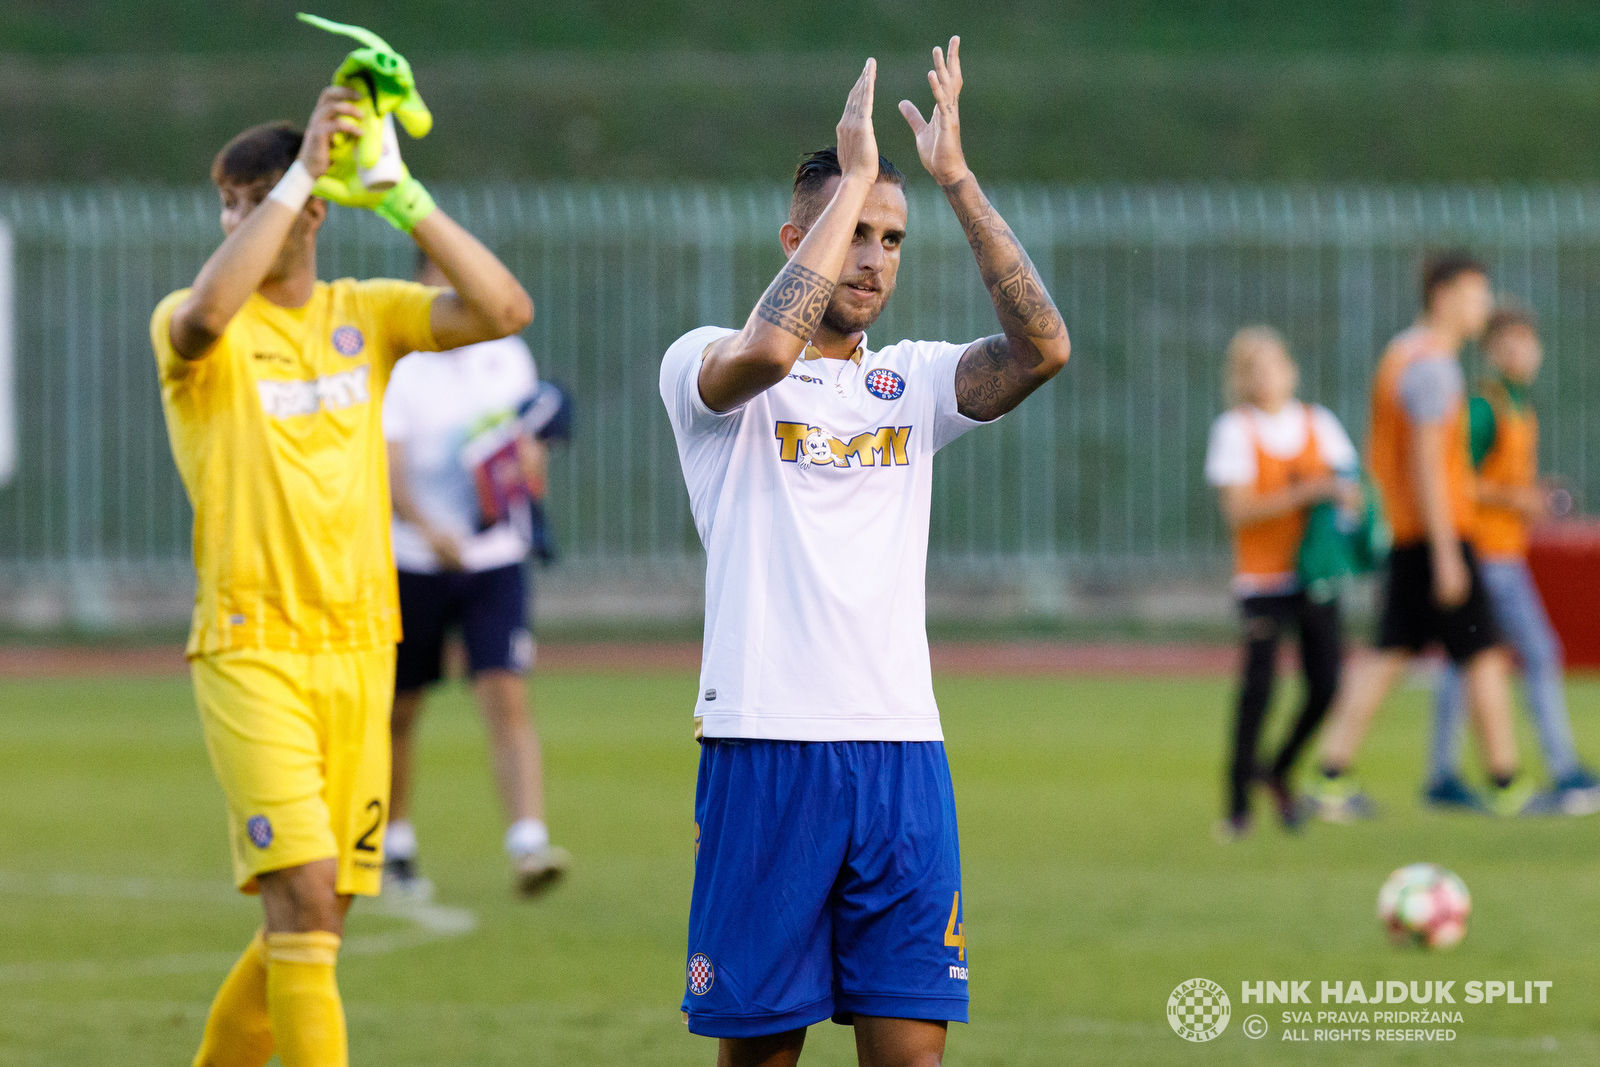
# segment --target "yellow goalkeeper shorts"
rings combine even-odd
[[[191,661],[192,680],[209,755],[227,802],[235,882],[244,893],[258,892],[257,875],[330,858],[338,858],[337,892],[376,896],[380,888],[390,781],[390,720],[395,672],[395,647],[310,654],[261,649],[235,650],[199,656]]]

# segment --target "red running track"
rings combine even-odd
[[[1050,641],[934,642],[931,647],[934,671],[941,674],[1053,676],[1139,674],[1146,675],[1211,675],[1232,673],[1238,657],[1234,647],[1218,645],[1057,642]],[[156,677],[186,674],[187,670],[181,648],[174,646],[104,647],[0,646],[0,680],[76,677]],[[700,664],[699,642],[655,642],[634,644],[622,642],[540,642],[538,669],[555,672],[588,671],[694,671]]]

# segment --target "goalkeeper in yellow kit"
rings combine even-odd
[[[405,352],[455,348],[519,332],[532,318],[531,298],[493,254],[435,206],[423,187],[408,175],[373,209],[410,235],[452,283],[449,290],[400,281],[318,281],[315,240],[329,206],[310,192],[363,117],[354,90],[324,89],[303,135],[285,122],[253,127],[222,148],[212,167],[225,239],[188,288],[171,294],[154,310],[151,329],[171,447],[196,515],[193,534],[198,590],[188,653],[206,744],[227,801],[235,879],[244,892],[260,892],[266,922],[227,977],[212,1006],[196,1065],[259,1067],[276,1051],[286,1067],[347,1064],[347,1040],[334,969],[345,914],[354,895],[379,891],[390,768],[389,725],[399,624],[381,400],[393,366]]]

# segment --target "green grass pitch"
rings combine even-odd
[[[1222,678],[995,679],[961,676],[938,683],[962,823],[973,1024],[952,1028],[950,1064],[1594,1064],[1600,1053],[1600,819],[1503,821],[1429,816],[1415,803],[1424,735],[1423,694],[1408,690],[1388,706],[1359,769],[1387,811],[1381,822],[1355,827],[1316,826],[1292,840],[1266,820],[1254,839],[1226,847],[1212,841],[1230,683]],[[533,904],[511,898],[479,723],[459,686],[439,693],[425,722],[416,824],[439,901],[474,913],[476,931],[451,937],[357,904],[340,970],[355,1064],[710,1064],[714,1045],[687,1033],[678,1016],[692,862],[695,749],[686,707],[696,685],[690,675],[565,674],[539,677],[533,685],[546,747],[552,830],[576,855],[575,871],[556,893]],[[211,993],[258,921],[257,905],[230,891],[222,811],[184,679],[0,682],[0,1063],[16,1067],[184,1064],[193,1054]],[[1502,979],[1554,981],[1548,1006],[1457,1005],[1465,1018],[1448,1046],[1284,1043],[1279,1006],[1240,1005],[1241,980],[1320,980],[1437,979]],[[1471,930],[1461,948],[1438,956],[1391,949],[1372,915],[1377,886],[1394,866],[1432,859],[1459,871],[1475,896]],[[1181,980],[1215,979],[1233,999],[1232,1025],[1210,1044],[1188,1045],[1166,1025],[1166,997]],[[1572,683],[1575,729],[1591,760],[1600,757],[1600,683]],[[805,1063],[854,1063],[850,1032],[827,1023],[813,1029]],[[1241,1033],[1244,1016],[1258,1011],[1270,1021],[1267,1037],[1252,1042]]]

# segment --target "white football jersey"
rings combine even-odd
[[[411,353],[397,363],[384,398],[383,421],[386,440],[404,446],[408,480],[416,506],[432,523],[460,539],[462,561],[468,571],[481,571],[521,563],[531,551],[527,538],[508,520],[479,530],[480,507],[473,475],[463,459],[463,451],[475,435],[508,421],[538,387],[538,373],[531,352],[521,337],[511,336],[445,351]],[[417,528],[395,516],[392,527],[393,552],[398,570],[432,574],[441,570],[436,554]]]
[[[873,353],[863,344],[852,361],[823,359],[810,349],[784,380],[730,413],[711,412],[699,394],[698,377],[705,348],[735,330],[702,326],[675,341],[663,358],[659,387],[673,427],[696,526],[708,556],[702,672],[695,710],[703,736],[818,741],[931,741],[943,739],[932,686],[925,622],[925,581],[934,452],[979,423],[957,413],[954,372],[967,345],[907,340]]]

